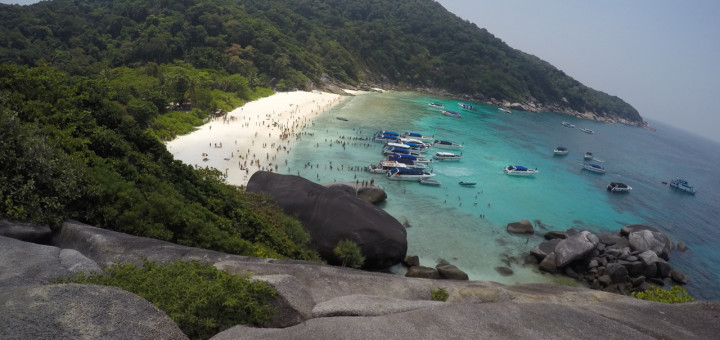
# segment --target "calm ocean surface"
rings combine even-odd
[[[408,223],[408,255],[419,255],[422,265],[434,267],[439,259],[446,259],[468,273],[473,280],[487,280],[509,284],[539,282],[571,284],[571,280],[538,272],[535,266],[523,266],[523,255],[543,240],[541,234],[549,230],[584,229],[599,233],[615,233],[626,224],[648,224],[666,232],[674,242],[684,241],[690,249],[686,252],[672,251],[669,264],[692,277],[687,289],[696,299],[720,300],[720,190],[720,144],[659,123],[651,122],[655,132],[629,126],[604,124],[551,113],[538,114],[514,111],[509,115],[492,106],[473,103],[478,111],[462,111],[457,101],[425,97],[416,93],[394,92],[365,94],[350,98],[316,118],[300,141],[294,142],[284,173],[297,174],[316,182],[352,182],[372,179],[388,193],[388,199],[380,206],[400,221]],[[386,180],[385,176],[356,170],[382,160],[381,144],[371,141],[374,132],[380,130],[411,131],[464,144],[462,161],[431,163],[431,168],[442,185],[438,187],[424,186],[414,182]],[[537,236],[511,236],[505,230],[506,224],[523,219],[534,221]],[[661,183],[679,176],[687,179],[698,191],[695,196],[674,190]],[[589,150],[608,171],[603,175],[582,171],[583,155]],[[539,169],[535,178],[505,176],[501,169],[510,164]],[[634,188],[626,194],[609,193],[604,188],[612,181],[624,182]],[[431,102],[443,103],[446,108],[464,114],[462,119],[445,116],[427,104]],[[566,146],[570,151],[567,156],[553,156],[555,146]],[[515,272],[512,276],[502,276],[494,268],[508,266]],[[476,187],[463,187],[457,184],[463,180],[477,182]],[[578,126],[572,129],[561,125],[563,120]],[[595,134],[581,133],[581,127],[593,129]]]

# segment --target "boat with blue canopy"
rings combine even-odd
[[[533,175],[539,172],[535,169],[530,169],[526,167],[517,165],[508,165],[503,170],[505,174],[511,175],[524,176]]]
[[[393,168],[386,171],[386,175],[389,179],[394,180],[417,181],[421,179],[428,179],[436,175],[420,169],[404,168]]]

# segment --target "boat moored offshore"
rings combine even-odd
[[[423,141],[433,141],[435,137],[431,136],[423,135],[421,133],[411,132],[403,132],[402,137],[406,138],[410,138],[417,139]]]
[[[393,168],[386,171],[386,175],[389,179],[394,180],[417,181],[421,179],[431,178],[436,175],[420,169],[402,168]]]
[[[433,157],[434,160],[441,161],[458,161],[462,159],[462,154],[458,155],[453,153],[447,152],[437,152]]]
[[[677,178],[669,182],[670,187],[681,190],[694,195],[696,191],[692,185],[686,180],[679,178]]]
[[[424,185],[437,186],[441,185],[441,182],[439,181],[426,178],[421,178],[420,180],[419,178],[419,183]]]
[[[618,182],[612,182],[606,187],[607,191],[614,192],[628,192],[632,190],[632,187],[626,184]]]
[[[526,167],[517,165],[509,165],[503,169],[504,173],[510,175],[517,175],[522,176],[533,175],[538,173],[538,169],[530,169]]]
[[[462,116],[460,113],[453,111],[447,110],[443,110],[442,113],[447,116],[458,118],[462,118]]]
[[[563,121],[561,124],[566,127],[574,128],[575,126],[575,125],[566,121]]]
[[[580,130],[583,132],[590,134],[594,134],[595,132],[593,130],[586,128],[581,128]]]
[[[397,168],[408,168],[407,165],[397,161],[388,160],[380,162],[379,164],[371,164],[366,168],[368,172],[375,173],[386,173],[388,169]]]
[[[463,145],[449,141],[443,140],[436,140],[433,142],[433,146],[438,148],[453,149],[458,149],[463,148]]]
[[[606,173],[606,169],[600,165],[593,163],[584,163],[582,165],[584,169],[589,171],[602,174]]]
[[[554,149],[554,155],[560,155],[558,156],[566,155],[570,152],[569,151],[566,147],[560,146],[559,146]]]

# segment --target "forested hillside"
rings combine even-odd
[[[440,89],[459,95],[515,101],[534,100],[550,105],[642,122],[636,111],[622,100],[585,87],[543,61],[513,49],[484,30],[454,16],[432,0],[381,1],[377,0],[149,0],[52,0],[28,6],[0,5],[0,217],[47,224],[56,229],[67,218],[114,230],[232,253],[256,256],[318,260],[317,254],[309,247],[309,238],[297,219],[286,216],[267,199],[243,193],[240,189],[224,184],[221,172],[211,169],[197,170],[174,160],[161,141],[190,131],[208,116],[280,90],[319,88],[327,82],[351,85],[367,84]]]
[[[636,110],[620,99],[586,87],[544,61],[511,48],[487,31],[457,17],[432,0],[381,1],[377,0],[187,0],[121,1],[55,0],[24,7],[16,6],[0,6],[0,60],[29,65],[45,62],[73,74],[98,74],[109,68],[142,66],[149,62],[163,64],[183,61],[198,69],[220,70],[245,77],[250,86],[263,86],[281,90],[322,86],[322,76],[347,84],[366,83],[441,89],[482,100],[534,101],[553,107],[594,113],[604,117],[619,117],[631,122],[641,123],[642,119]]]

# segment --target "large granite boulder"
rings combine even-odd
[[[371,204],[358,199],[341,189],[319,185],[298,176],[277,174],[260,170],[251,177],[246,188],[246,192],[265,193],[272,197],[285,212],[298,217],[312,238],[312,242],[322,257],[332,264],[342,264],[333,251],[340,241],[348,239],[356,243],[360,248],[365,260],[364,268],[386,268],[402,261],[406,255],[407,247],[407,235],[405,229],[401,223],[381,209]]]
[[[642,252],[650,250],[654,252],[663,259],[669,259],[669,254],[673,247],[672,243],[664,233],[658,231],[644,230],[640,230],[629,233],[628,238],[630,246],[633,251],[638,251]]]
[[[538,261],[542,261],[547,255],[554,251],[557,245],[563,240],[559,238],[555,238],[541,243],[536,246],[532,249],[531,249],[530,253],[538,259]]]
[[[507,232],[515,234],[532,234],[534,233],[534,229],[531,222],[527,219],[523,219],[523,220],[516,222],[509,223],[507,226]]]
[[[115,287],[95,285],[63,284],[4,287],[0,291],[0,339],[150,339],[154,340],[169,339],[187,339],[187,337],[165,313],[146,300],[136,295]]]
[[[56,247],[36,244],[0,236],[0,273],[0,286],[13,286],[33,284],[42,284],[58,278],[71,276],[78,272],[102,272],[101,268],[94,262],[75,250],[71,249],[61,249]]]
[[[3,219],[4,220],[0,220],[0,236],[3,236],[29,242],[41,244],[50,244],[52,237],[52,230],[46,225],[40,226],[32,224]]]
[[[468,274],[461,270],[457,266],[450,264],[446,263],[442,263],[435,266],[441,278],[445,279],[458,280],[469,280]]]
[[[356,188],[354,183],[350,185],[343,183],[327,183],[322,185],[329,188],[338,189],[344,191],[350,195],[367,202],[372,204],[376,204],[381,202],[387,199],[387,195],[385,191],[379,187],[373,186],[369,186]]]
[[[593,250],[599,241],[597,236],[587,231],[582,231],[580,232],[560,241],[557,245],[554,251],[557,255],[556,262],[557,267],[563,267],[572,262],[586,258]]]
[[[371,187],[367,187],[361,188],[357,190],[357,197],[362,200],[368,202],[372,204],[376,204],[381,202],[387,199],[387,193],[382,189],[378,187],[373,186]]]

